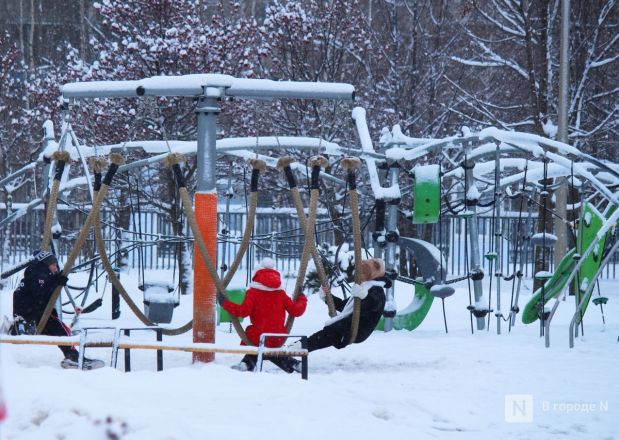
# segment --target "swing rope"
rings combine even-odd
[[[224,288],[227,287],[237,270],[249,245],[252,232],[253,232],[258,200],[258,184],[260,172],[266,172],[266,166],[265,162],[259,159],[251,159],[250,163],[252,167],[252,172],[250,188],[250,198],[246,224],[239,249],[234,260],[230,266],[222,281]]]
[[[310,230],[304,211],[299,191],[297,186],[297,182],[290,165],[294,160],[291,156],[286,156],[279,159],[277,163],[277,168],[284,172],[289,188],[290,193],[297,212],[300,226],[306,235],[306,243],[308,238],[307,235],[313,235],[314,224]],[[324,291],[330,317],[334,317],[336,313],[329,282],[328,282],[322,259],[316,247],[313,245],[308,249],[313,259],[321,287]],[[327,165],[326,159],[323,156],[322,159],[317,159],[319,163],[316,163],[318,167]],[[319,192],[319,185],[316,181],[316,189],[312,188],[310,198],[312,194],[315,194],[317,199]],[[320,167],[316,178],[318,181]],[[297,284],[299,279],[304,278],[297,276]],[[295,294],[297,289],[295,285]],[[312,176],[314,175],[312,169]]]
[[[296,300],[302,292],[302,287],[304,282],[310,255],[313,255],[311,249],[316,249],[314,236],[314,232],[316,220],[319,192],[320,170],[328,164],[327,160],[321,156],[315,156],[310,159],[311,173],[310,205],[305,227],[305,240],[298,272],[293,295],[293,300]],[[294,316],[288,315],[286,327],[289,333],[294,323]],[[324,285],[322,281],[326,278],[322,264],[320,264],[323,274],[320,285]],[[316,265],[317,272],[321,269]],[[305,219],[303,212],[301,216]],[[320,258],[317,259],[321,263]]]
[[[157,326],[157,324],[149,320],[148,318],[134,302],[118,278],[114,270],[106,250],[103,237],[101,225],[100,212],[95,219],[94,231],[95,241],[102,264],[110,282],[116,288],[123,299],[132,311],[144,325],[151,326]],[[192,320],[186,324],[176,329],[162,329],[163,335],[172,336],[183,334],[192,328],[193,322]],[[101,159],[93,161],[93,173],[95,177],[94,189],[95,195],[100,191],[99,184],[100,186],[101,173],[100,169],[101,163]]]
[[[167,166],[171,167],[173,171],[179,187],[179,194],[181,198],[184,212],[193,234],[195,242],[209,273],[215,285],[217,292],[227,297],[224,285],[209,254],[203,237],[199,228],[193,207],[180,167],[180,162],[184,161],[184,157],[176,153],[171,153],[166,160]],[[241,339],[246,345],[251,346],[255,345],[249,339],[238,318],[232,315],[230,315],[231,322]]]
[[[110,154],[111,163],[109,167],[100,190],[95,199],[91,210],[87,217],[70,254],[68,256],[62,272],[66,274],[70,273],[72,267],[80,252],[82,247],[85,242],[90,230],[99,211],[102,203],[106,196],[115,174],[119,166],[124,162],[124,158],[118,154]],[[51,296],[38,324],[36,333],[40,334],[46,326],[56,301],[62,290],[62,286],[57,286]]]
[[[51,160],[55,161],[55,172],[50,192],[46,214],[42,240],[40,249],[44,250],[48,250],[50,246],[52,223],[54,215],[56,211],[60,184],[66,163],[70,161],[70,155],[68,151],[56,151],[51,156]],[[66,132],[62,135],[66,137]]]
[[[356,185],[356,170],[361,166],[361,161],[355,157],[350,157],[342,160],[342,167],[346,170],[349,189],[354,244],[355,270],[354,278],[356,284],[360,285],[362,281],[361,258],[362,260],[361,237],[361,230],[359,214],[358,195]],[[358,331],[361,305],[361,299],[354,296],[353,312],[352,316],[350,344],[354,343],[356,339]]]

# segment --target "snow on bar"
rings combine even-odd
[[[236,78],[228,75],[216,74],[192,74],[179,76],[157,76],[138,80],[116,81],[100,81],[69,83],[62,86],[62,94],[64,99],[97,98],[115,98],[145,96],[204,96],[206,86],[222,89],[224,95],[245,98],[281,98],[304,99],[335,99],[354,100],[354,86],[346,83],[276,81],[265,79],[258,79]]]
[[[368,157],[362,157],[366,163],[371,186],[375,199],[395,200],[401,197],[400,186],[396,183],[388,187],[381,187],[375,159]],[[366,112],[364,108],[360,107],[355,107],[352,112],[352,117],[355,123],[362,150],[367,153],[373,153],[374,151],[366,120]]]

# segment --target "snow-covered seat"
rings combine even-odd
[[[138,286],[144,293],[144,313],[152,322],[159,323],[170,323],[172,319],[173,309],[179,305],[178,296],[172,294],[176,288],[165,282],[155,281],[150,281]]]

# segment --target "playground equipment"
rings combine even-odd
[[[522,276],[523,258],[514,259],[512,274],[502,273],[508,263],[503,248],[508,239],[504,234],[501,217],[513,199],[520,202],[519,223],[526,199],[529,222],[536,193],[548,198],[551,178],[562,177],[590,185],[586,196],[616,206],[619,201],[606,185],[618,183],[619,175],[613,167],[565,144],[529,134],[509,132],[491,128],[474,134],[465,129],[461,135],[443,139],[416,139],[405,136],[396,128],[384,132],[380,142],[383,152],[376,153],[367,126],[364,109],[358,107],[351,111],[361,148],[353,151],[363,160],[375,206],[374,256],[384,256],[387,271],[396,278],[415,285],[415,293],[411,305],[396,312],[392,289],[387,290],[387,305],[381,329],[414,329],[422,323],[435,297],[443,301],[453,293],[446,276],[442,245],[438,247],[410,237],[400,237],[397,226],[402,197],[412,191],[414,206],[411,216],[413,224],[424,225],[440,224],[441,215],[448,210],[462,220],[467,236],[465,241],[466,275],[459,280],[469,282],[471,328],[475,319],[477,331],[489,328],[491,312],[495,315],[497,333],[501,333],[501,322],[509,320],[511,329],[517,315]],[[214,290],[224,292],[251,239],[251,224],[248,220],[239,252],[229,271],[218,277],[214,248],[217,236],[214,167],[218,152],[264,162],[253,168],[249,214],[255,213],[258,172],[277,167],[286,175],[303,234],[306,238],[295,294],[300,293],[305,268],[311,255],[328,299],[331,292],[312,236],[318,197],[318,178],[341,184],[349,182],[356,261],[361,260],[361,220],[358,215],[358,197],[369,196],[357,190],[357,181],[351,177],[359,164],[349,163],[346,180],[324,173],[321,160],[312,164],[309,214],[304,213],[293,172],[309,172],[291,159],[277,159],[258,154],[261,149],[283,150],[292,148],[339,157],[352,151],[321,139],[272,137],[215,140],[220,98],[228,97],[259,98],[352,99],[354,91],[351,85],[277,82],[239,79],[223,75],[191,75],[178,78],[150,78],[138,81],[70,84],[63,88],[64,99],[177,96],[197,97],[198,142],[181,142],[167,139],[163,142],[137,141],[91,149],[79,145],[67,123],[61,135],[61,148],[76,148],[82,160],[115,150],[141,146],[154,156],[115,168],[122,171],[152,164],[167,158],[175,176],[184,208],[196,241],[195,256],[197,261],[194,283],[194,315],[194,341],[201,342],[214,338]],[[576,236],[576,249],[567,255],[553,273],[537,272],[537,278],[548,278],[523,311],[523,322],[533,322],[541,316],[541,327],[549,341],[548,327],[558,303],[549,312],[543,308],[547,301],[563,297],[574,278],[578,287],[578,322],[582,321],[593,287],[606,260],[610,230],[616,223],[619,214],[609,207],[602,217],[591,203],[584,206]],[[180,171],[182,158],[173,155],[181,152],[198,155],[198,188],[192,204]],[[397,248],[415,255],[421,276],[417,279],[397,278]],[[548,232],[521,239],[524,229],[519,225],[515,247],[541,247],[546,258],[554,239]],[[493,222],[489,252],[481,254],[477,218],[491,211]],[[54,155],[56,169],[49,199],[77,182],[62,183],[67,155]],[[92,209],[86,224],[99,230],[96,205],[102,202],[104,188],[94,188]],[[503,310],[501,280],[513,281],[509,312]],[[41,197],[21,210],[0,221],[0,228],[43,201]],[[401,170],[411,170],[414,178],[410,189],[400,189]],[[482,258],[487,260],[491,271],[484,277]],[[47,230],[53,222],[49,210],[45,222]],[[7,176],[16,179],[33,168]],[[90,172],[85,167],[84,175],[90,178]],[[196,361],[209,359],[196,355]],[[146,323],[155,321],[145,315]],[[485,279],[489,287],[484,295]],[[329,315],[335,313],[329,303]],[[544,215],[551,210],[545,205]]]

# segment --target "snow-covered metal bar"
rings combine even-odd
[[[223,95],[233,97],[243,98],[288,99],[330,99],[353,100],[355,92],[354,88],[351,84],[343,83],[276,81],[265,79],[258,79],[236,78],[228,75],[214,74],[192,74],[179,76],[159,76],[130,81],[96,81],[65,84],[61,89],[63,98],[68,99],[101,98],[125,98],[143,96],[183,96],[188,97],[203,96],[205,88],[218,88],[223,90]]]
[[[381,186],[375,159],[371,157],[363,157],[364,161],[366,162],[372,190],[375,198],[380,199],[393,200],[401,198],[401,192],[397,180],[392,182],[390,186],[386,188]],[[367,153],[374,153],[374,150],[368,128],[366,118],[366,112],[364,108],[360,107],[355,107],[352,112],[352,118],[354,122],[359,140],[363,151]]]

